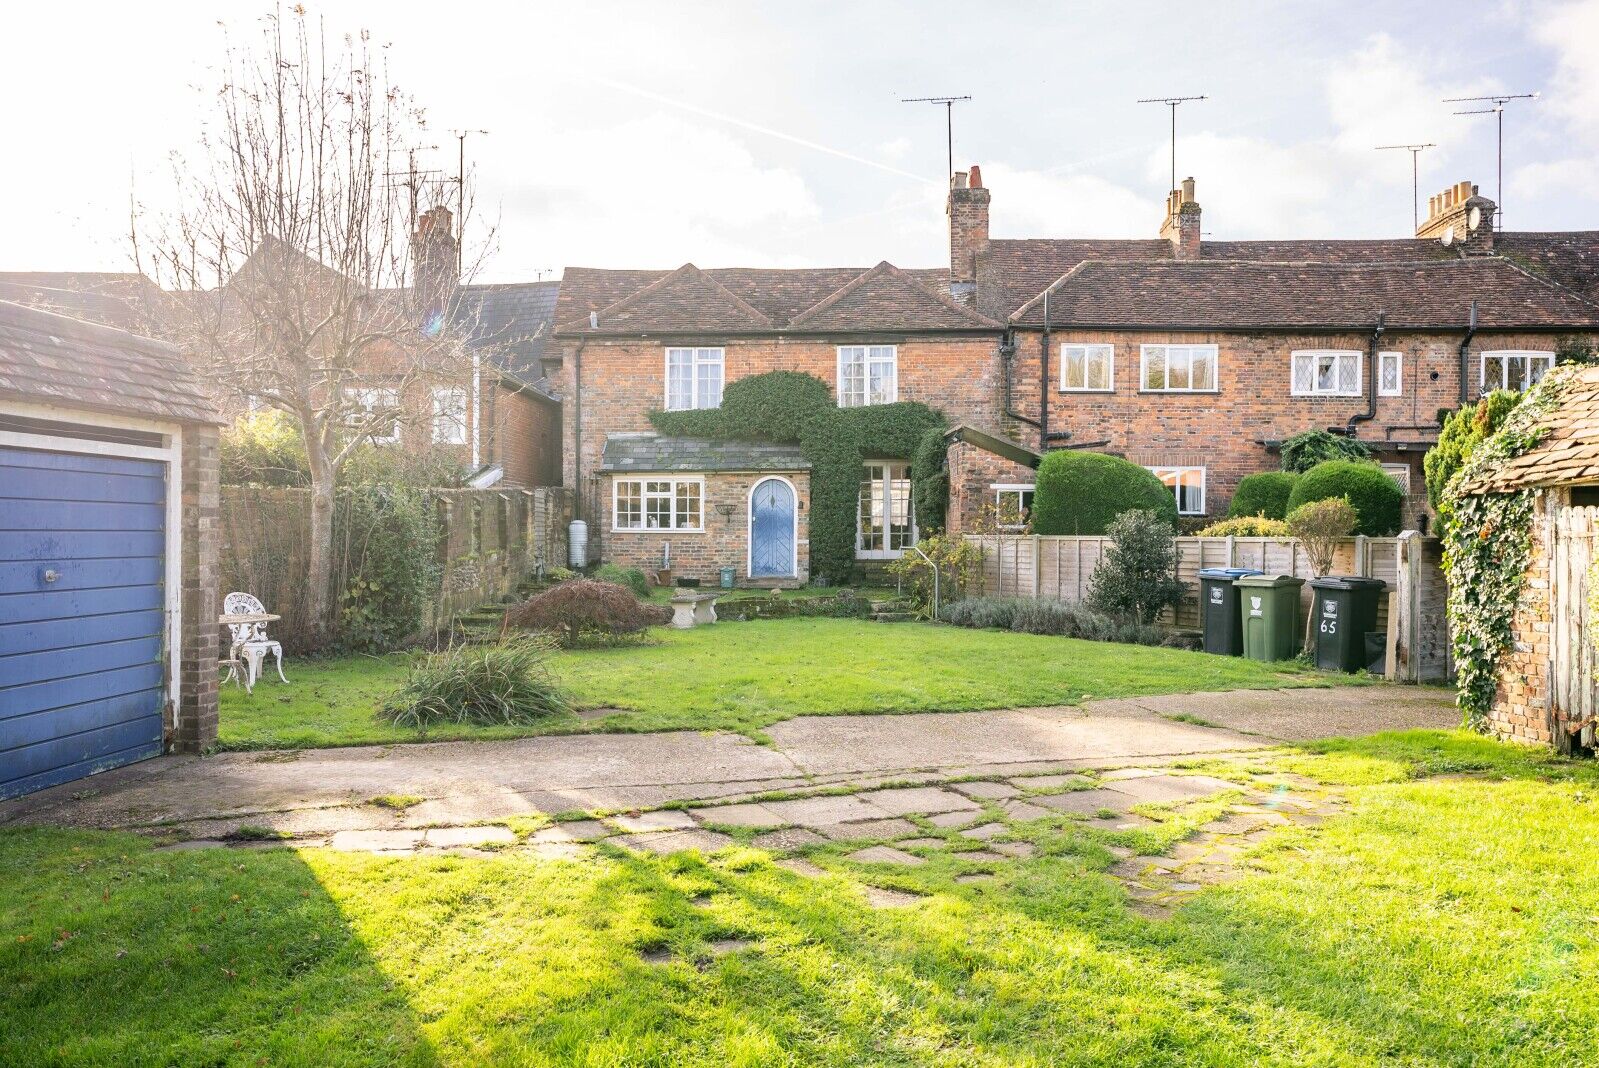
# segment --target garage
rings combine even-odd
[[[0,801],[172,751],[204,749],[215,737],[216,657],[215,523],[217,415],[178,351],[158,341],[30,308],[0,303]]]

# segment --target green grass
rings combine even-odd
[[[581,708],[619,710],[596,718],[562,715],[532,726],[476,727],[456,724],[431,730],[426,739],[487,739],[590,730],[726,729],[756,735],[767,725],[800,714],[877,713],[972,710],[1076,703],[1086,698],[1349,682],[1353,678],[1324,675],[1291,662],[1272,665],[1193,652],[909,623],[887,625],[851,620],[789,619],[653,632],[653,643],[558,653],[552,665]],[[416,741],[416,731],[378,722],[372,712],[404,680],[404,658],[355,657],[294,664],[289,687],[263,681],[250,696],[237,687],[223,688],[219,742],[224,749],[287,748]]]
[[[1599,1064],[1588,1003],[1599,966],[1599,770],[1454,734],[1420,732],[1309,748],[1283,766],[1348,785],[1351,811],[1313,830],[1281,830],[1262,847],[1260,873],[1202,893],[1161,924],[1127,911],[1099,830],[1042,822],[1028,833],[1043,851],[980,886],[953,882],[970,865],[944,853],[915,870],[852,867],[829,845],[811,856],[832,875],[806,880],[745,849],[661,859],[611,853],[587,862],[542,861],[514,848],[491,858],[395,858],[294,849],[157,853],[132,835],[33,829],[0,832],[0,1063],[22,1065],[359,1065],[990,1066],[1578,1066]],[[909,909],[873,911],[859,897],[863,881],[919,889],[932,897]],[[750,938],[750,948],[713,959],[710,939]],[[1415,778],[1439,770],[1471,769],[1467,777]],[[669,950],[666,963],[646,963],[641,951]]]

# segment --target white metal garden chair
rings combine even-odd
[[[247,690],[253,688],[254,683],[259,680],[263,663],[269,653],[273,655],[277,672],[284,683],[288,682],[283,670],[282,645],[267,635],[265,621],[228,623],[231,636],[230,660],[243,661],[246,676],[245,683]],[[224,597],[223,608],[225,615],[267,615],[266,609],[260,600],[250,593],[232,592]]]

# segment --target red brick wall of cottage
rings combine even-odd
[[[577,456],[581,453],[584,493],[599,465],[605,437],[612,433],[651,430],[648,413],[665,405],[665,344],[658,340],[589,340],[582,349],[582,442],[576,442],[577,426],[574,342],[567,342],[562,368],[564,398],[565,485],[574,486]],[[979,426],[996,426],[1002,401],[997,336],[970,338],[914,338],[897,341],[898,400],[922,402],[942,412],[952,423],[969,422]],[[837,391],[837,346],[868,342],[844,337],[822,340],[769,339],[725,342],[710,337],[681,344],[724,348],[724,387],[741,378],[777,370],[793,370],[812,374]]]
[[[1307,429],[1345,426],[1352,415],[1365,411],[1367,397],[1301,397],[1291,395],[1291,351],[1308,349],[1367,350],[1369,333],[1325,334],[1060,330],[1052,335],[1049,432],[1071,432],[1067,445],[1106,442],[1096,448],[1151,466],[1204,466],[1206,470],[1206,515],[1222,518],[1242,476],[1279,467],[1279,458],[1256,443],[1260,440],[1278,440]],[[1460,335],[1395,331],[1382,336],[1378,349],[1403,353],[1401,397],[1377,397],[1376,418],[1356,425],[1361,440],[1376,444],[1386,440],[1424,441],[1436,438],[1438,410],[1458,406]],[[1219,391],[1212,393],[1163,393],[1140,391],[1140,353],[1142,344],[1217,344]],[[1061,344],[1106,343],[1115,345],[1112,393],[1072,393],[1059,390]],[[1483,331],[1473,339],[1468,375],[1469,398],[1476,399],[1481,352],[1502,349],[1555,350],[1558,340],[1553,335]],[[1039,390],[1039,333],[1019,333],[1014,371],[1013,404],[1024,412],[1037,412]],[[1408,454],[1380,453],[1381,462],[1410,462],[1412,494],[1406,517],[1409,526],[1424,509],[1425,490],[1420,467],[1423,448]],[[1022,443],[1036,448],[1037,434],[1030,429]],[[1363,358],[1363,390],[1373,370]]]
[[[705,586],[716,586],[721,567],[734,567],[738,585],[765,588],[802,586],[809,578],[809,472],[792,472],[639,474],[639,478],[703,478],[702,531],[615,530],[613,526],[612,495],[613,475],[600,479],[603,505],[599,510],[603,526],[603,561],[625,567],[637,567],[652,577],[660,566],[663,543],[670,543],[673,577],[699,578]],[[768,477],[783,477],[793,484],[797,498],[797,577],[750,579],[748,572],[748,533],[750,493],[756,484]],[[732,512],[724,516],[717,506],[732,505]]]
[[[1036,469],[1005,459],[977,446],[961,441],[951,442],[947,457],[950,491],[945,527],[952,532],[970,532],[976,529],[984,508],[996,505],[995,485],[1032,485],[1036,477]]]
[[[1543,518],[1551,497],[1542,493],[1534,524],[1532,553],[1526,574],[1526,586],[1512,621],[1512,644],[1501,664],[1496,694],[1487,718],[1487,727],[1498,738],[1530,744],[1548,745],[1553,741],[1549,686],[1551,621],[1549,524]]]
[[[501,388],[494,393],[494,408],[485,421],[490,424],[492,448],[488,458],[503,465],[505,485],[528,488],[558,485],[561,477],[559,458],[561,410],[555,403],[541,400],[522,392]]]

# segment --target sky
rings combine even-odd
[[[467,241],[483,252],[478,282],[554,278],[563,267],[869,266],[885,259],[910,268],[945,264],[946,112],[903,97],[971,95],[954,109],[955,167],[981,163],[996,237],[1155,237],[1170,176],[1168,111],[1139,97],[1205,94],[1178,111],[1177,171],[1196,178],[1206,238],[1394,237],[1411,233],[1411,156],[1375,145],[1434,141],[1421,156],[1421,200],[1464,178],[1496,197],[1494,116],[1455,116],[1443,97],[1539,91],[1539,99],[1509,104],[1505,121],[1504,221],[1509,229],[1599,229],[1599,0],[1524,3],[1428,2],[1022,3],[1003,0],[808,2],[372,2],[307,0],[306,8],[334,34],[364,29],[385,46],[391,73],[428,111],[423,164],[454,172],[457,128],[475,129],[466,145],[476,210]],[[224,33],[248,39],[271,2],[66,3],[8,9],[9,44],[0,77],[12,163],[0,173],[0,201],[7,209],[0,270],[128,270],[130,206],[158,212],[170,192],[172,153],[190,153],[218,81]]]

